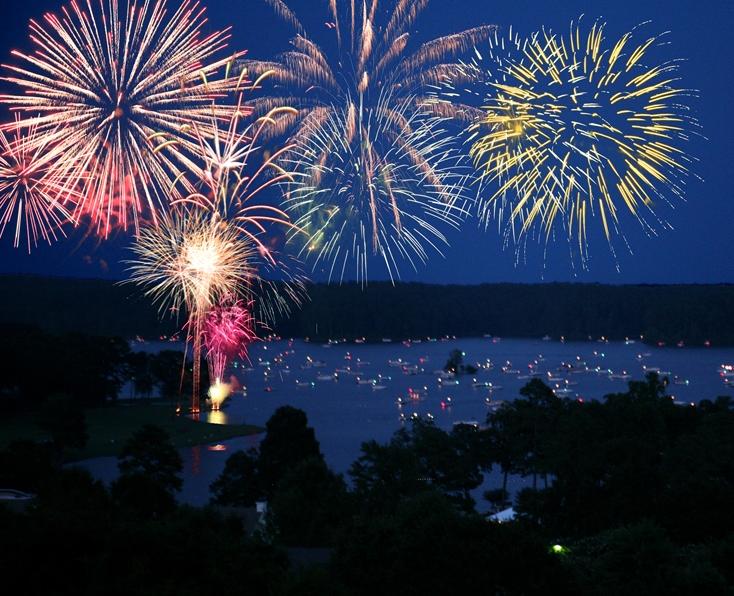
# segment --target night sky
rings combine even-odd
[[[700,160],[695,170],[702,180],[689,180],[687,201],[662,212],[674,229],[662,231],[658,237],[646,237],[641,228],[627,227],[627,238],[634,253],[618,249],[616,265],[603,243],[594,243],[588,272],[571,268],[565,243],[550,246],[545,259],[540,248],[529,253],[528,263],[516,265],[514,251],[504,249],[496,230],[480,231],[476,219],[469,219],[461,230],[448,233],[451,245],[444,260],[437,255],[426,268],[414,273],[404,266],[402,279],[441,283],[572,281],[615,283],[734,283],[734,205],[731,179],[734,156],[734,119],[731,108],[734,91],[732,30],[734,23],[734,4],[730,1],[651,0],[583,1],[515,0],[501,3],[484,0],[434,0],[416,26],[419,41],[486,23],[513,27],[525,35],[545,26],[565,33],[571,20],[584,13],[589,22],[599,16],[607,21],[607,37],[615,37],[650,19],[642,35],[669,31],[670,48],[658,56],[686,58],[680,70],[685,88],[699,89],[700,97],[692,103],[706,139],[694,139],[686,149]],[[51,247],[41,246],[30,255],[12,248],[12,233],[0,239],[0,272],[120,278],[125,274],[119,262],[130,237],[123,235],[102,243],[88,241],[78,232]],[[205,0],[212,30],[233,25],[232,49],[248,49],[252,57],[267,57],[286,48],[289,31],[260,0]],[[0,5],[2,62],[8,62],[11,48],[31,49],[27,34],[27,20],[58,9],[62,0],[4,0]],[[288,4],[301,16],[310,35],[320,41],[327,37],[325,0],[288,0]]]

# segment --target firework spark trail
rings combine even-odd
[[[212,308],[206,316],[203,328],[203,340],[210,369],[210,376],[215,382],[221,382],[227,365],[233,358],[247,358],[247,346],[257,340],[256,323],[252,313],[254,302],[245,303],[241,299]]]
[[[211,107],[208,122],[191,122],[191,129],[194,141],[187,150],[187,158],[193,166],[174,181],[194,191],[171,201],[171,213],[162,215],[159,226],[142,227],[133,249],[136,258],[129,263],[131,281],[142,286],[162,310],[187,311],[187,337],[193,345],[194,363],[194,387],[192,411],[199,411],[201,350],[207,342],[207,316],[242,298],[250,311],[251,334],[254,338],[256,322],[264,324],[285,313],[305,297],[304,279],[290,270],[271,245],[269,234],[271,226],[293,228],[284,211],[257,200],[263,192],[293,178],[276,162],[283,149],[264,158],[258,144],[262,131],[293,111],[284,107],[275,108],[263,117],[251,121],[241,95],[229,119],[220,118],[215,105]],[[214,348],[208,350],[212,367],[221,376],[223,358],[229,355]],[[251,85],[241,77],[237,87],[256,88],[258,80]],[[272,274],[279,276],[275,281],[267,278]],[[202,129],[210,130],[213,134],[202,134]]]
[[[42,240],[50,244],[64,234],[62,226],[72,218],[67,205],[77,197],[64,192],[68,179],[53,173],[50,166],[55,151],[42,140],[37,142],[37,126],[32,126],[22,132],[17,128],[10,137],[0,130],[0,238],[8,227],[14,231],[14,247],[19,247],[22,237],[25,237],[28,252]],[[60,198],[61,193],[65,195],[64,199]]]
[[[301,175],[291,190],[286,205],[298,230],[307,229],[309,241],[298,256],[311,256],[314,268],[322,264],[331,278],[342,279],[350,263],[355,267],[353,274],[364,283],[368,276],[368,258],[377,253],[392,280],[399,275],[399,262],[406,261],[415,270],[430,259],[429,248],[441,254],[441,247],[449,245],[439,226],[448,224],[457,228],[463,214],[456,201],[445,200],[464,185],[463,159],[451,136],[443,133],[444,119],[414,111],[409,99],[400,104],[385,98],[374,109],[358,108],[352,105],[344,112],[329,111],[324,120],[314,121],[314,129],[297,139],[296,145],[283,161],[286,167]],[[401,120],[400,128],[394,128],[394,120]]]
[[[81,195],[73,214],[76,223],[87,215],[102,236],[109,235],[113,217],[119,217],[121,227],[128,228],[130,216],[137,231],[141,213],[148,211],[153,222],[181,170],[190,167],[186,153],[194,141],[189,129],[193,121],[206,131],[213,101],[232,90],[238,79],[218,74],[226,73],[232,61],[243,54],[216,58],[225,49],[230,33],[226,30],[204,35],[205,13],[198,3],[186,0],[170,11],[165,0],[145,0],[142,5],[130,0],[122,8],[120,0],[74,1],[57,14],[46,14],[42,22],[30,21],[33,53],[12,52],[22,65],[4,65],[4,80],[19,86],[24,93],[0,96],[0,100],[24,116],[11,126],[37,131],[34,148],[52,144],[57,150],[54,166],[61,178],[71,178],[67,186]],[[217,108],[222,118],[231,114],[231,105]]]
[[[399,275],[398,262],[406,261],[415,267],[418,261],[427,261],[427,251],[444,242],[441,227],[454,225],[454,216],[463,211],[466,185],[457,183],[458,175],[451,175],[451,184],[445,182],[452,165],[460,169],[457,160],[436,158],[440,141],[427,139],[433,134],[451,135],[442,126],[426,124],[431,106],[425,90],[443,72],[458,66],[457,58],[488,37],[495,27],[483,26],[426,42],[412,51],[410,47],[411,28],[430,2],[426,0],[396,0],[385,24],[377,23],[378,3],[330,0],[327,26],[336,36],[336,52],[329,52],[305,36],[305,28],[281,0],[265,0],[296,32],[291,49],[270,61],[246,60],[240,62],[250,77],[267,73],[270,84],[265,95],[249,103],[257,116],[279,106],[294,106],[299,112],[267,132],[271,137],[287,134],[296,148],[284,155],[284,162],[297,165],[308,177],[309,190],[295,192],[288,211],[312,238],[303,244],[302,255],[315,243],[320,247],[312,267],[328,266],[330,278],[345,275],[348,258],[354,261],[356,276],[366,282],[368,260],[375,255],[392,278]],[[354,221],[342,223],[357,230],[356,234],[330,234],[326,242],[322,222],[308,229],[305,224],[316,219],[333,220],[333,209],[338,207],[339,219],[355,215]],[[359,184],[366,194],[363,206],[354,210],[353,194],[339,194],[344,176],[365,177]],[[409,198],[399,184],[394,189],[392,171],[398,172],[413,169],[409,179],[420,184]],[[329,138],[337,125],[344,129],[343,139]],[[433,199],[439,193],[445,208],[438,211]],[[411,161],[409,165],[390,162],[393,156]],[[447,105],[442,106],[444,113],[431,116],[447,117]],[[338,158],[327,152],[335,149],[342,153]],[[381,208],[386,196],[390,208]],[[421,132],[410,129],[414,123]]]
[[[468,126],[472,157],[480,171],[485,193],[478,212],[487,224],[493,217],[520,246],[534,235],[545,244],[558,235],[567,238],[573,253],[579,254],[583,267],[587,265],[591,220],[596,220],[613,254],[616,236],[626,242],[623,229],[625,216],[638,222],[648,234],[655,234],[657,227],[667,225],[656,211],[660,202],[673,206],[673,199],[683,199],[685,182],[693,159],[685,153],[684,145],[699,127],[685,102],[696,93],[679,86],[678,61],[647,64],[653,53],[662,43],[659,35],[636,43],[633,31],[610,43],[604,38],[604,24],[598,21],[588,27],[573,22],[567,36],[543,30],[524,41],[513,35],[507,45],[490,44],[488,59],[474,61],[459,72],[454,82],[444,83],[437,97],[460,95],[483,87],[482,114]]]
[[[196,188],[196,192],[173,201],[173,206],[188,205],[226,221],[239,232],[243,240],[251,246],[249,264],[252,273],[247,284],[241,288],[248,301],[253,301],[257,320],[267,324],[289,313],[292,307],[301,303],[306,296],[305,279],[300,273],[300,265],[274,249],[272,230],[291,230],[295,233],[301,233],[284,211],[260,200],[262,195],[269,190],[281,191],[283,184],[294,184],[294,175],[279,164],[280,157],[292,148],[288,146],[275,150],[265,157],[259,142],[269,128],[278,126],[281,120],[294,114],[295,109],[285,106],[272,108],[268,113],[254,120],[246,117],[251,113],[240,95],[231,118],[223,121],[213,112],[210,125],[216,133],[210,137],[200,134],[198,125],[192,126],[197,140],[193,161],[200,165],[194,168],[189,185]],[[257,88],[258,81],[247,85],[248,91]]]
[[[159,225],[142,228],[132,247],[134,258],[128,262],[130,275],[129,281],[145,288],[145,294],[152,298],[162,311],[170,310],[177,312],[184,310],[187,314],[189,334],[193,341],[194,371],[193,412],[199,412],[199,384],[203,326],[206,315],[211,309],[244,286],[249,284],[255,274],[250,266],[253,256],[252,245],[244,240],[238,229],[225,220],[202,210],[179,208],[161,216]]]

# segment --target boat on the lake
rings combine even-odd
[[[613,380],[629,380],[632,378],[631,374],[630,374],[625,371],[621,372],[623,373],[613,373],[609,375],[609,378]]]
[[[474,420],[460,420],[453,422],[453,427],[466,426],[470,426],[475,428],[479,428],[479,424],[478,421]]]
[[[492,410],[496,410],[500,408],[504,403],[503,401],[499,400],[491,399],[493,398],[489,397],[485,399],[485,402],[486,406]]]

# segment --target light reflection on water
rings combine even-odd
[[[206,412],[203,417],[205,422],[213,424],[224,425],[228,424],[228,419],[227,415],[225,411],[220,409],[221,410],[214,410]]]
[[[660,348],[639,344],[526,340],[504,340],[494,343],[490,339],[472,338],[414,344],[341,344],[328,347],[296,341],[291,343],[285,341],[255,344],[250,351],[250,363],[239,363],[230,371],[247,390],[233,393],[223,411],[202,413],[202,419],[214,424],[252,424],[263,426],[278,406],[290,405],[303,409],[315,431],[328,463],[338,472],[345,473],[359,454],[361,442],[373,439],[385,443],[402,424],[401,416],[431,414],[439,427],[449,430],[455,422],[465,420],[484,422],[488,411],[486,398],[496,401],[513,399],[528,379],[520,379],[535,360],[544,377],[561,378],[571,397],[594,399],[626,389],[627,381],[619,378],[609,379],[609,372],[576,374],[556,371],[562,362],[586,362],[588,367],[620,374],[626,371],[635,379],[642,379],[646,367],[657,367],[680,380],[689,380],[688,385],[670,383],[669,392],[679,400],[689,402],[734,393],[722,383],[716,371],[721,364],[734,362],[734,349]],[[208,486],[220,473],[228,456],[235,450],[256,446],[260,436],[238,438],[222,442],[226,450],[182,449],[185,481],[181,499],[194,504],[204,504],[208,498]],[[492,361],[496,367],[470,376],[462,376],[456,386],[441,386],[432,371],[442,368],[452,348],[464,350],[468,363]],[[116,459],[100,458],[84,464],[100,477],[108,480],[116,476]],[[500,485],[500,472],[494,470],[475,498],[480,502],[481,491]],[[388,364],[399,360],[418,366],[407,374],[399,367]],[[420,400],[406,400],[409,389],[426,389]],[[501,390],[491,392],[485,387],[472,387],[473,377],[477,382],[503,386]],[[530,482],[515,478],[510,480],[510,490],[516,490]],[[358,384],[357,379],[373,379],[385,389],[376,390],[369,384]],[[508,360],[520,374],[503,373],[501,368]],[[329,377],[338,369],[344,371],[348,367],[357,374],[338,373],[338,380]],[[156,351],[156,343],[145,345],[147,351]],[[162,343],[158,349],[171,349],[171,343]],[[404,399],[403,406],[397,404],[398,396]]]

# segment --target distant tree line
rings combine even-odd
[[[23,593],[86,594],[370,594],[567,594],[573,596],[730,595],[734,589],[734,512],[734,404],[728,396],[704,401],[696,407],[678,406],[665,394],[663,383],[654,375],[600,401],[558,399],[542,381],[532,380],[515,400],[490,413],[484,426],[458,425],[449,433],[420,418],[400,429],[388,443],[365,442],[346,479],[330,470],[304,412],[292,407],[279,407],[268,422],[265,436],[257,449],[232,453],[221,476],[211,485],[212,505],[201,509],[176,504],[176,494],[181,488],[181,458],[162,429],[147,425],[129,440],[119,455],[120,476],[108,489],[80,470],[59,466],[51,446],[20,441],[0,452],[0,485],[34,492],[38,499],[23,514],[0,510],[4,542],[13,546],[0,557],[0,573],[7,584],[23,586]],[[477,512],[471,493],[492,468],[533,479],[532,485],[514,497],[515,520],[500,524]],[[252,531],[238,514],[262,499],[269,505],[265,523]],[[498,509],[510,505],[510,497],[502,483],[484,495]],[[303,565],[294,557],[293,548],[325,552],[318,562]]]
[[[38,327],[45,331],[55,333],[68,333],[75,332],[98,336],[132,338],[140,334],[152,339],[161,335],[174,333],[180,329],[184,321],[176,321],[175,317],[162,316],[151,303],[138,289],[130,285],[121,285],[109,280],[82,279],[13,275],[0,276],[0,323],[24,324]]]
[[[589,284],[488,284],[469,286],[376,282],[364,288],[356,284],[330,285],[314,284],[309,287],[310,299],[290,316],[277,322],[273,331],[287,337],[335,338],[400,339],[431,336],[476,336],[486,333],[508,337],[565,336],[569,340],[604,336],[614,339],[645,337],[645,341],[702,345],[707,340],[713,345],[734,345],[734,327],[730,319],[734,306],[734,285],[611,285]],[[0,276],[0,321],[33,324],[52,332],[82,332],[94,335],[130,337],[140,335],[150,339],[175,333],[184,321],[168,313],[163,317],[135,287],[102,280],[81,280],[20,276]]]
[[[556,339],[582,340],[604,336],[612,339],[637,338],[641,335],[650,343],[662,341],[672,345],[680,341],[701,346],[706,340],[715,345],[734,345],[734,327],[731,323],[731,314],[734,310],[734,285],[626,285],[620,286],[589,284],[486,284],[476,286],[407,284],[375,283],[364,290],[358,285],[327,286],[318,284],[310,287],[310,301],[294,316],[275,327],[282,336],[325,338],[352,338],[365,337],[369,340],[481,335],[487,333],[495,336],[540,338],[546,334]]]
[[[0,323],[0,362],[2,366],[0,377],[0,407],[5,411],[16,409],[36,409],[53,397],[57,401],[64,397],[80,408],[101,404],[119,397],[134,397],[149,398],[154,394],[159,398],[174,399],[191,388],[191,366],[189,361],[184,368],[184,353],[176,350],[164,350],[153,354],[132,351],[127,340],[117,337],[104,337],[74,332],[50,333],[33,326]],[[129,382],[130,393],[122,396],[120,391]],[[201,373],[206,377],[208,368],[204,366]],[[60,411],[65,408],[51,404],[50,408],[57,407]]]

